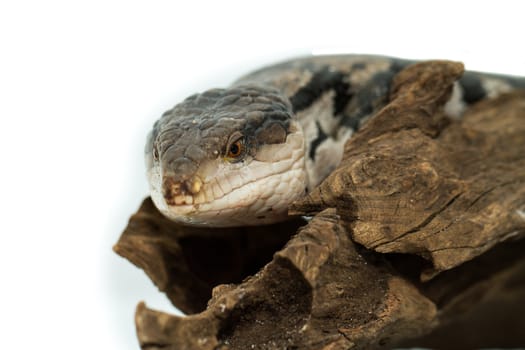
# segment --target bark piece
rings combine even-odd
[[[211,295],[212,287],[222,283],[238,283],[246,276],[254,273],[271,259],[274,252],[283,247],[290,237],[305,221],[299,219],[264,227],[251,227],[216,229],[183,226],[166,219],[154,206],[150,198],[146,198],[137,212],[130,219],[128,225],[115,246],[114,251],[144,270],[148,276],[161,291],[165,293],[173,304],[185,313],[195,313],[204,310]]]
[[[407,334],[417,335],[429,329],[436,312],[434,304],[419,293],[417,289],[408,282],[392,274],[390,269],[375,261],[375,257],[360,253],[351,240],[349,234],[340,224],[334,210],[327,210],[316,217],[305,227],[256,275],[237,286],[223,286],[216,289],[206,311],[200,314],[183,318],[171,316],[148,309],[142,304],[138,307],[136,316],[137,330],[142,348],[187,349],[345,349],[352,347],[368,348],[401,339]]]
[[[429,282],[422,285],[422,292],[435,302],[439,309],[438,320],[439,326],[429,334],[422,337],[403,342],[402,347],[422,347],[456,349],[501,348],[523,348],[525,343],[525,260],[522,255],[525,250],[525,240],[508,241],[497,246],[481,256],[454,269],[444,272]]]

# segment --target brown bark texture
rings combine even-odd
[[[184,227],[163,218],[148,198],[132,218],[113,250],[144,270],[161,291],[188,316],[180,317],[149,309],[142,302],[137,306],[135,321],[141,349],[291,349],[324,350],[361,349],[421,346],[442,348],[513,347],[525,346],[525,157],[525,92],[518,91],[480,102],[468,109],[461,120],[450,120],[443,114],[443,106],[450,95],[452,85],[463,72],[463,64],[446,61],[430,61],[410,66],[396,75],[388,103],[346,145],[343,162],[318,188],[291,206],[290,213],[298,217],[294,220],[271,226],[222,229]],[[313,216],[307,222],[300,216]]]

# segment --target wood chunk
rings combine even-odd
[[[212,287],[222,283],[238,283],[246,276],[254,273],[272,258],[273,253],[282,247],[297,228],[304,224],[303,220],[295,220],[265,227],[257,227],[213,229],[179,225],[165,218],[154,206],[150,198],[146,198],[137,212],[131,217],[127,227],[114,247],[114,251],[145,271],[148,276],[161,291],[165,292],[172,303],[185,313],[195,313],[204,310],[211,295]]]
[[[290,241],[286,247],[275,255],[274,259],[257,274],[236,287],[216,290],[207,310],[200,314],[183,318],[168,315],[147,309],[143,304],[139,305],[136,316],[138,333],[142,348],[154,348],[171,349],[282,349],[286,348],[309,349],[346,349],[350,347],[373,347],[399,340],[399,335],[408,333],[415,336],[429,330],[436,313],[435,305],[422,295],[408,282],[391,274],[390,270],[367,256],[360,253],[352,242],[348,233],[340,224],[334,210],[327,210],[318,215]]]

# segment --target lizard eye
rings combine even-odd
[[[238,161],[244,155],[246,146],[245,147],[245,142],[243,137],[239,137],[229,144],[228,147],[226,157],[229,161]]]

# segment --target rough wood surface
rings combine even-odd
[[[220,230],[182,227],[163,219],[147,198],[115,246],[115,251],[146,271],[152,280],[181,310],[194,315],[179,317],[148,309],[142,302],[136,312],[137,333],[142,349],[321,349],[325,350],[387,348],[397,345],[454,348],[525,345],[525,256],[525,98],[525,92],[517,92],[479,103],[468,110],[462,121],[449,121],[441,111],[454,81],[464,70],[460,63],[434,61],[411,66],[396,76],[389,104],[369,121],[346,145],[344,160],[338,169],[314,191],[291,208],[293,214],[315,216],[307,225],[302,219],[274,226]]]
[[[159,289],[166,294],[172,303],[185,313],[195,313],[203,310],[211,296],[212,287],[224,283],[239,283],[246,276],[256,273],[258,269],[270,260],[274,252],[281,248],[305,221],[299,219],[265,227],[210,229],[177,225],[163,216],[148,197],[142,204],[137,213],[132,216],[124,233],[114,248],[115,252],[142,268]],[[268,234],[269,229],[273,234]]]

